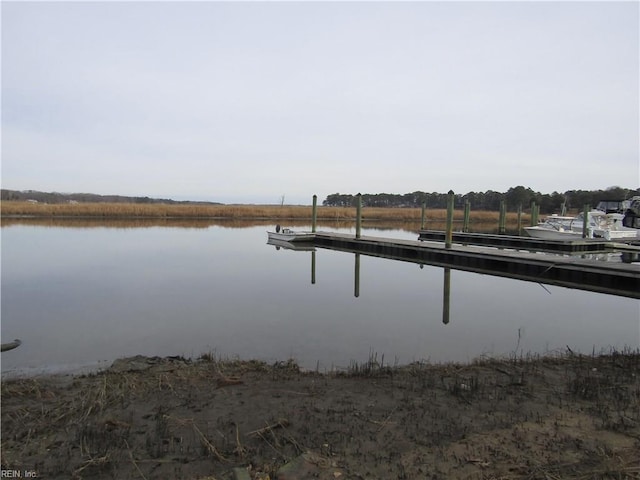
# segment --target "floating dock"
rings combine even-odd
[[[599,252],[612,252],[617,245],[630,255],[640,256],[640,247],[636,246],[588,241],[559,242],[574,245],[557,245],[558,241],[549,241],[516,236],[522,243],[516,243],[513,237],[501,235],[469,234],[463,239],[456,233],[453,237],[453,243],[448,249],[442,241],[407,240],[365,236],[357,238],[353,235],[329,232],[316,232],[313,243],[316,247],[379,257],[415,263],[456,269],[578,289],[633,298],[640,298],[640,263],[610,262],[591,258]],[[567,255],[578,251],[583,255]],[[469,235],[476,237],[473,242]],[[547,253],[552,250],[559,253]],[[442,239],[445,232],[440,232]]]
[[[452,242],[463,244],[480,245],[502,248],[565,253],[594,252],[610,251],[613,248],[611,242],[600,239],[558,240],[541,239],[529,237],[499,234],[471,233],[467,232],[452,232]],[[445,232],[434,230],[420,230],[418,240],[425,241],[445,241]]]

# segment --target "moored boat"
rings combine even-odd
[[[525,227],[524,229],[531,237],[545,239],[569,239],[572,237],[581,238],[582,234],[581,232],[574,232],[571,227],[575,217],[569,216],[564,216],[553,214],[535,226]]]
[[[267,231],[269,241],[274,240],[289,242],[293,242],[312,241],[315,237],[315,233],[303,231],[304,232],[294,231],[288,228],[282,228],[278,224],[275,231]]]
[[[623,226],[623,215],[619,213],[608,213],[598,210],[591,210],[587,215],[586,235],[583,235],[584,221],[584,214],[581,213],[575,217],[571,217],[552,215],[536,226],[529,227],[525,227],[525,230],[531,237],[545,239],[559,239],[568,240],[584,238],[601,238],[605,240],[631,239],[638,238],[639,231],[635,229]]]

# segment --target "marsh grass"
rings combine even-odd
[[[25,216],[30,217],[122,219],[135,218],[141,219],[148,218],[162,219],[179,218],[199,219],[310,220],[312,215],[312,206],[262,205],[181,205],[159,204],[111,203],[47,204],[7,201],[0,203],[0,216],[5,217]],[[415,222],[419,223],[421,219],[421,208],[369,208],[365,207],[362,211],[363,221]],[[317,209],[317,220],[334,221],[352,220],[356,218],[356,209],[352,207],[326,207],[322,206]],[[498,212],[472,210],[470,218],[472,223],[497,223],[499,216]],[[444,222],[446,218],[446,209],[426,209],[426,222]],[[454,214],[454,221],[463,221],[463,210],[456,210]],[[518,214],[511,212],[507,214],[507,222],[515,222]],[[523,221],[528,221],[528,215],[523,215]]]
[[[463,472],[454,478],[569,479],[638,478],[637,443],[640,421],[639,350],[630,348],[581,354],[566,350],[544,355],[519,351],[501,358],[481,357],[470,364],[417,362],[404,366],[371,350],[365,362],[323,375],[301,370],[292,359],[270,365],[262,361],[223,358],[214,351],[205,352],[197,359],[131,357],[103,372],[67,379],[32,378],[2,382],[3,465],[36,464],[52,478],[185,478],[198,479],[227,478],[230,471],[246,471],[248,463],[266,474],[254,478],[273,478],[301,457],[340,462],[340,472],[375,467],[378,478],[424,478],[423,465],[440,465],[441,478],[453,478],[451,472]],[[243,382],[220,386],[215,380],[242,377]],[[391,464],[389,459],[414,458],[412,463]]]

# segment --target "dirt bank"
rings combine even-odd
[[[562,479],[640,478],[640,352],[596,356],[573,356],[480,361],[470,365],[436,365],[420,364],[391,368],[371,362],[342,373],[301,372],[292,361],[272,365],[250,361],[219,361],[208,357],[192,362],[181,358],[135,358],[116,361],[108,371],[88,376],[11,380],[2,382],[2,468],[49,479],[306,479],[445,479],[449,478]]]

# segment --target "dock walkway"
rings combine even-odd
[[[542,239],[524,236],[462,232],[452,232],[452,238],[453,242],[464,244],[470,244],[506,248],[512,248],[520,250],[528,250],[569,253],[610,251],[616,246],[612,243],[603,239],[578,239],[562,240]],[[445,232],[434,230],[420,230],[418,239],[425,241],[445,241]],[[620,243],[617,246],[629,244],[633,246],[637,239],[624,244]]]
[[[499,248],[481,245],[466,245],[455,243],[448,249],[443,242],[396,239],[366,236],[356,237],[352,234],[345,234],[330,232],[317,232],[313,241],[315,247],[392,259],[420,264],[431,265],[506,277],[633,298],[640,298],[640,263],[611,262],[593,259],[593,252],[582,255],[568,255],[530,251],[523,251],[512,248]],[[640,247],[627,245],[623,248],[639,253]]]

